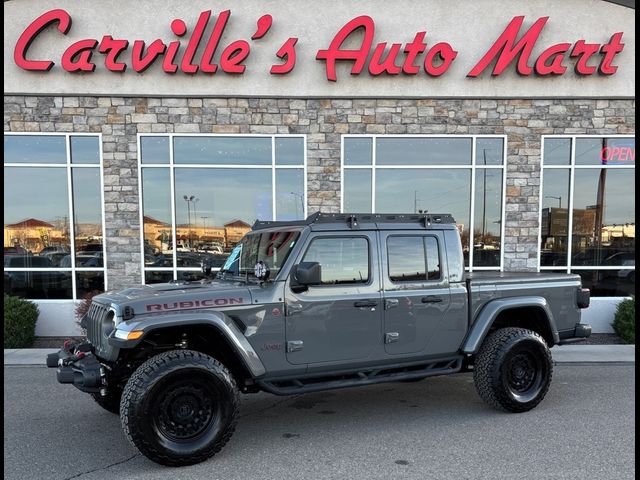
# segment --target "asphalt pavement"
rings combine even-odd
[[[137,453],[122,434],[119,418],[99,408],[88,395],[55,381],[55,370],[37,366],[4,366],[4,479],[212,479],[457,479],[635,479],[635,365],[555,365],[553,382],[546,399],[533,411],[522,414],[499,413],[484,404],[476,394],[470,373],[437,377],[414,383],[390,383],[289,397],[278,397],[266,394],[244,395],[237,431],[225,448],[209,461],[189,467],[173,468],[161,467]]]

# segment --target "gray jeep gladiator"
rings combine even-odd
[[[465,274],[462,244],[454,219],[447,214],[315,214],[300,222],[257,222],[231,253],[213,279],[210,266],[203,264],[204,279],[134,287],[95,296],[81,324],[87,330],[87,342],[66,345],[47,359],[47,366],[57,368],[57,379],[92,395],[100,406],[120,416],[125,435],[145,456],[160,464],[176,466],[193,464],[211,457],[227,443],[237,424],[240,394],[261,391],[285,395],[393,381],[416,381],[430,376],[472,371],[477,392],[489,405],[508,412],[525,412],[537,406],[549,389],[553,366],[549,347],[590,336],[591,326],[580,323],[581,309],[589,306],[590,296],[577,274],[477,272]]]

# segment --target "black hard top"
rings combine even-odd
[[[310,227],[313,230],[347,230],[370,229],[404,229],[455,228],[455,221],[451,214],[434,214],[430,213],[414,214],[382,214],[360,213],[328,213],[316,212],[304,220],[290,221],[255,221],[252,230]]]

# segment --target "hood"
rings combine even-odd
[[[106,292],[94,297],[94,301],[104,304],[111,305],[121,312],[126,307],[130,307],[135,315],[175,311],[231,307],[237,306],[248,305],[252,303],[252,290],[260,289],[260,286],[241,282],[215,281],[170,283],[147,285],[139,285],[115,292]]]

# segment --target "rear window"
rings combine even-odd
[[[390,236],[387,240],[388,275],[390,280],[394,282],[436,280],[441,277],[441,270],[439,250],[437,239],[432,236]]]

